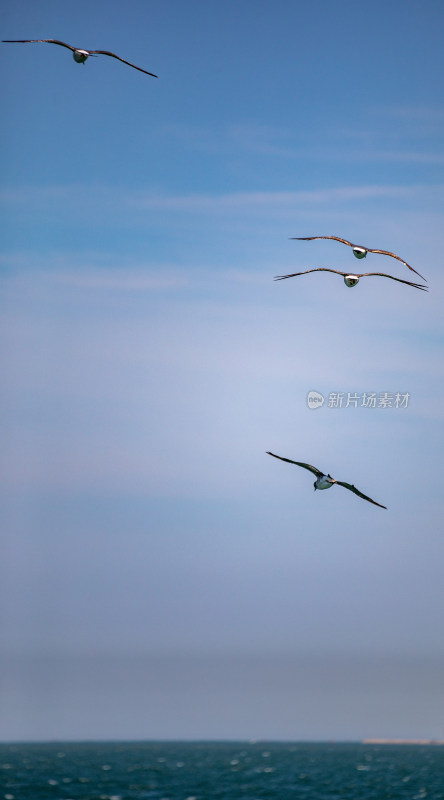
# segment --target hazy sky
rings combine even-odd
[[[444,197],[442,3],[383,0],[370,3],[285,0],[165,1],[17,0],[2,8],[2,39],[57,38],[83,48],[108,49],[160,76],[158,81],[104,56],[76,65],[68,49],[44,44],[0,44],[3,112],[0,200],[2,208],[0,313],[3,387],[0,397],[3,462],[0,475],[2,544],[0,575],[2,666],[0,738],[279,738],[444,737],[443,562],[443,383],[442,242]],[[320,266],[351,271],[383,271],[408,280],[418,278],[396,260],[372,254],[358,263],[349,248],[333,241],[294,242],[289,237],[332,233],[368,246],[393,250],[429,279],[429,294],[383,278],[366,278],[349,290],[340,276],[319,273],[276,283],[273,276]],[[316,465],[388,506],[387,512],[338,487],[314,493],[312,474],[268,457],[266,450]],[[407,408],[382,407],[385,393],[408,395]],[[322,409],[306,406],[310,389],[325,395]],[[368,392],[377,393],[377,408],[361,405]],[[342,408],[328,407],[336,393],[344,394]]]

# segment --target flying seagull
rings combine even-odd
[[[373,249],[354,244],[347,240],[336,236],[314,236],[310,237],[291,237],[292,240],[299,240],[308,241],[320,239],[328,239],[341,242],[351,247],[356,258],[360,259],[365,258],[368,252],[386,255],[394,258],[402,263],[424,280],[426,280],[423,276],[407,263],[393,252],[379,249]]]
[[[112,57],[144,73],[153,77],[159,77],[143,69],[122,58],[114,53],[109,51],[99,50],[87,50],[74,47],[62,41],[54,39],[39,39],[37,40],[1,40],[6,43],[27,43],[42,42],[51,43],[62,46],[71,50],[72,51],[74,60],[78,63],[84,63],[88,57],[102,54]]]
[[[335,273],[343,276],[345,284],[349,287],[356,286],[361,277],[372,276],[379,276],[386,277],[424,291],[428,291],[428,287],[401,279],[384,273],[373,273],[351,274],[328,268],[316,268],[292,274],[280,276],[276,276],[273,280],[282,280],[317,271],[325,271]]]
[[[333,484],[337,484],[348,489],[363,499],[382,508],[386,509],[387,507],[378,503],[358,490],[355,486],[345,482],[339,481],[333,478],[328,473],[327,475],[315,467],[302,462],[296,462],[267,451],[267,454],[279,459],[288,463],[297,465],[310,471],[316,476],[316,480],[314,483],[314,490],[318,489],[321,490],[330,488]]]

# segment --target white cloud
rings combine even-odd
[[[275,284],[261,272],[256,281],[250,272],[214,271],[208,264],[205,270],[186,271],[186,281],[163,279],[157,270],[95,270],[79,275],[75,269],[11,276],[3,296],[6,303],[4,379],[9,388],[2,405],[8,459],[2,480],[7,487],[139,487],[151,492],[231,493],[250,492],[263,480],[260,459],[265,450],[287,446],[291,457],[296,437],[306,459],[314,448],[326,461],[337,458],[336,450],[351,425],[357,424],[355,446],[368,448],[361,436],[363,426],[393,437],[406,416],[410,420],[440,419],[442,410],[436,399],[442,379],[436,348],[439,300],[406,287],[364,283],[349,291],[336,279]],[[306,393],[313,388],[323,391],[410,391],[412,407],[405,411],[380,412],[365,417],[350,410],[307,412]]]
[[[390,106],[369,108],[355,124],[333,126],[327,133],[328,147],[324,130],[322,139],[312,134],[309,139],[303,128],[280,127],[276,125],[233,123],[221,128],[207,128],[185,124],[167,125],[162,130],[162,135],[179,140],[184,147],[215,154],[229,154],[233,157],[258,156],[267,156],[293,160],[320,160],[327,162],[332,159],[346,162],[359,160],[363,162],[380,160],[394,162],[401,160],[420,163],[443,163],[444,154],[432,137],[441,134],[444,117],[442,110],[431,107]],[[418,149],[412,149],[412,136],[418,136]],[[387,141],[397,146],[387,150]],[[425,149],[424,142],[426,136],[429,146]],[[344,138],[348,139],[348,146],[344,148]],[[353,150],[350,145],[354,140],[356,146]]]
[[[444,185],[438,183],[433,185],[394,185],[374,184],[323,188],[314,190],[237,192],[221,194],[198,193],[190,194],[177,194],[140,190],[122,190],[115,187],[87,187],[78,185],[42,187],[25,187],[13,190],[5,189],[0,193],[0,202],[7,206],[25,206],[42,208],[56,201],[59,207],[62,200],[67,207],[76,206],[79,213],[87,211],[92,204],[98,213],[115,208],[183,211],[206,213],[230,211],[236,212],[241,208],[247,211],[284,212],[290,215],[295,207],[310,205],[314,206],[352,202],[358,200],[390,199],[405,200],[430,198],[435,199],[442,196]]]
[[[176,274],[165,274],[165,270],[155,273],[147,264],[147,269],[140,267],[127,270],[117,269],[110,270],[106,269],[101,270],[93,269],[87,272],[83,271],[79,273],[53,273],[45,274],[45,279],[76,288],[99,291],[106,290],[131,291],[137,292],[142,291],[160,291],[181,288],[189,284],[189,276]]]

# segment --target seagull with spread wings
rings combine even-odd
[[[382,508],[387,509],[387,507],[378,503],[358,490],[354,485],[334,479],[329,474],[325,474],[315,467],[303,462],[294,461],[277,455],[267,450],[267,454],[285,462],[299,466],[312,472],[316,476],[316,480],[314,483],[314,489],[322,490],[330,488],[333,484],[337,484],[348,489],[363,499]]]
[[[313,236],[309,237],[291,237],[292,240],[309,241],[321,239],[326,239],[338,241],[351,247],[356,258],[360,259],[365,258],[368,252],[386,255],[394,258],[399,261],[424,280],[427,280],[405,261],[393,252],[380,249],[374,249],[354,244],[343,238],[335,236]]]
[[[322,271],[330,272],[341,275],[343,276],[345,284],[349,287],[356,286],[360,278],[370,276],[380,276],[392,279],[398,282],[400,282],[421,290],[428,291],[428,287],[383,273],[373,273],[351,274],[328,268],[314,268],[301,272],[280,276],[276,276],[273,280],[282,280],[313,272]]]
[[[82,63],[84,64],[88,57],[103,54],[117,59],[135,69],[153,77],[158,77],[158,76],[143,69],[122,58],[111,51],[99,50],[89,50],[76,48],[62,41],[54,39],[38,39],[36,40],[1,40],[5,43],[33,43],[42,42],[51,43],[62,46],[72,51],[74,60],[78,63]]]

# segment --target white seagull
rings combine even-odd
[[[153,77],[159,77],[143,69],[122,58],[111,51],[97,50],[87,50],[74,47],[62,41],[54,39],[39,39],[37,40],[1,40],[5,43],[29,43],[42,42],[51,43],[65,47],[72,51],[74,60],[78,63],[82,63],[84,64],[88,57],[103,54],[117,59],[135,69]]]
[[[337,484],[348,489],[363,499],[382,508],[387,509],[387,507],[378,503],[358,490],[354,485],[334,479],[329,474],[325,474],[315,467],[302,462],[297,462],[277,455],[267,450],[267,454],[288,463],[297,465],[310,471],[316,476],[316,480],[314,483],[314,489],[322,490],[330,488],[333,484]]]
[[[351,247],[356,258],[360,259],[365,258],[368,252],[386,255],[394,258],[402,263],[424,280],[427,280],[405,261],[395,254],[393,252],[379,249],[374,249],[354,244],[347,240],[336,236],[313,236],[309,237],[291,237],[292,240],[299,240],[308,241],[320,239],[328,239],[338,241]]]
[[[276,276],[273,280],[281,280],[319,271],[325,271],[335,273],[343,276],[345,284],[349,287],[356,286],[361,277],[372,276],[380,276],[392,279],[399,282],[406,284],[421,290],[428,291],[428,287],[389,275],[390,274],[381,273],[377,272],[373,273],[351,274],[328,268],[314,268],[301,272],[280,276]]]

